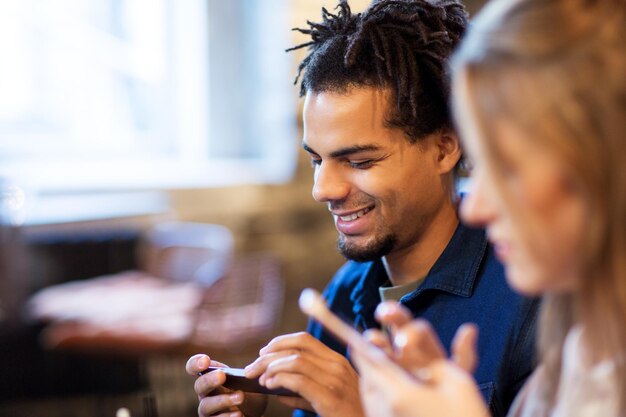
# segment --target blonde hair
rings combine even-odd
[[[487,140],[489,164],[497,170],[499,162],[489,138],[493,133],[488,121],[504,117],[530,133],[529,137],[560,158],[587,197],[590,215],[582,262],[583,284],[574,294],[546,296],[543,303],[539,339],[539,355],[545,372],[541,385],[541,398],[532,398],[541,403],[546,416],[554,403],[561,371],[562,350],[565,338],[572,325],[583,324],[585,331],[585,343],[595,362],[607,356],[615,359],[621,415],[626,415],[626,239],[626,170],[623,165],[626,152],[624,125],[626,118],[626,53],[624,46],[626,35],[626,2],[622,0],[520,0],[492,2],[479,15],[453,60],[454,86],[463,85],[467,93],[466,101],[457,105],[470,107],[479,129]]]

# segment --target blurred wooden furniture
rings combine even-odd
[[[86,403],[77,416],[92,416],[91,408],[99,398],[107,398],[106,404],[98,404],[97,409],[106,410],[121,406],[137,407],[136,400],[149,396],[154,399],[160,417],[194,414],[198,400],[193,391],[193,379],[184,373],[184,363],[191,353],[205,352],[219,360],[238,366],[257,354],[260,347],[268,342],[279,319],[283,303],[284,289],[279,263],[274,256],[264,253],[232,257],[232,240],[223,236],[215,240],[202,235],[211,229],[198,226],[194,233],[185,233],[196,224],[168,224],[147,233],[132,245],[132,256],[136,255],[135,269],[117,268],[118,257],[129,254],[130,240],[122,239],[120,248],[97,244],[102,239],[74,239],[70,242],[55,244],[60,266],[70,265],[62,276],[76,276],[70,272],[93,271],[93,255],[114,256],[115,265],[102,275],[90,278],[85,273],[76,280],[47,286],[30,297],[28,307],[37,329],[36,341],[43,343],[44,360],[34,362],[46,368],[53,364],[60,364],[54,374],[61,381],[58,401],[65,403],[69,400]],[[45,381],[34,400],[0,403],[0,415],[6,410],[11,416],[24,417],[49,406],[47,399],[52,392]],[[220,239],[227,244],[220,248]],[[216,235],[224,231],[213,229]]]
[[[77,282],[66,283],[44,289],[32,297],[29,303],[29,314],[36,320],[46,323],[42,339],[48,348],[98,353],[102,352],[127,354],[208,352],[231,353],[254,350],[268,341],[279,318],[283,303],[284,287],[277,260],[268,254],[256,254],[232,260],[232,238],[221,229],[204,229],[206,225],[169,223],[148,233],[142,251],[146,271],[127,271]],[[227,249],[218,247],[221,239]],[[219,236],[209,236],[212,232]]]
[[[34,318],[47,323],[43,333],[43,340],[48,348],[128,354],[201,351],[235,353],[267,341],[280,315],[284,291],[277,263],[273,258],[265,255],[256,255],[236,260],[226,275],[210,287],[189,283],[173,283],[140,271],[130,271],[73,283],[63,284],[45,289],[30,300],[30,312]]]
[[[230,231],[225,227],[214,224],[174,221],[169,221],[157,224],[144,233],[140,247],[139,259],[140,269],[154,276],[175,282],[191,282],[208,287],[225,275],[229,269],[233,256],[234,239]]]

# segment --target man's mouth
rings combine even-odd
[[[370,211],[371,211],[372,207],[368,207],[355,212],[350,214],[344,215],[336,215],[339,219],[345,222],[350,222],[355,220],[363,216]]]

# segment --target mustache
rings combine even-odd
[[[336,200],[328,202],[327,206],[329,211],[348,211],[373,205],[374,203],[374,199],[367,197],[363,196],[363,197],[340,200]]]

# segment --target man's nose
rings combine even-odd
[[[350,191],[350,185],[346,178],[341,173],[340,169],[330,164],[322,162],[316,169],[314,177],[314,183],[312,191],[313,198],[318,202],[327,202],[345,199]]]

